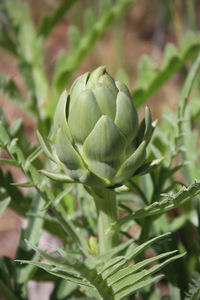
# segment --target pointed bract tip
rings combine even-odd
[[[152,127],[156,128],[154,127],[156,127],[158,123],[158,119],[154,120],[152,123]]]

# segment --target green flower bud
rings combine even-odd
[[[139,129],[138,116],[132,100],[131,95],[126,85],[121,82],[115,80],[106,72],[105,67],[100,67],[90,73],[86,73],[78,77],[72,86],[69,92],[65,91],[63,92],[57,105],[54,121],[54,126],[56,137],[55,147],[56,153],[56,161],[59,160],[62,167],[71,181],[78,182],[91,186],[114,186],[122,183],[132,177],[138,168],[142,166],[146,157],[146,147],[151,137],[154,128],[152,124],[150,110],[146,108],[146,116]],[[55,173],[51,178],[55,177]]]

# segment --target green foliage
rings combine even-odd
[[[193,32],[189,32],[184,39],[182,44],[178,50],[173,44],[167,44],[164,50],[163,59],[160,67],[157,71],[154,67],[152,62],[148,56],[143,56],[140,61],[138,79],[137,83],[132,93],[133,100],[136,107],[138,107],[145,103],[151,95],[159,89],[170,77],[184,66],[187,61],[195,56],[199,52],[200,48],[200,41],[198,37],[197,38]]]
[[[148,216],[160,215],[167,212],[167,211],[175,208],[179,206],[183,203],[188,200],[190,200],[200,193],[200,181],[195,181],[195,182],[191,184],[188,188],[183,187],[179,192],[174,195],[171,193],[165,194],[161,194],[161,196],[165,198],[164,199],[159,201],[160,202],[155,202],[148,206],[144,208],[134,212],[118,221],[117,226],[123,225],[125,223],[132,219],[144,218]]]
[[[15,83],[11,78],[7,76],[1,75],[0,78],[0,91],[5,97],[9,99],[24,111],[32,114],[31,108],[30,107],[30,103],[26,102],[25,98],[24,97],[18,88]]]
[[[65,62],[62,55],[62,63],[58,64],[54,78],[54,84],[57,88],[60,93],[65,87],[82,60],[93,46],[98,39],[101,38],[109,26],[135,1],[133,0],[125,0],[123,1],[116,1],[116,4],[110,5],[108,9],[103,13],[95,23],[93,27],[90,27],[90,30],[86,30],[86,34],[82,36],[79,42],[79,47],[76,48],[76,51],[73,51],[70,56],[65,56]],[[77,33],[77,28],[76,31]]]
[[[33,274],[35,268],[32,266],[23,266],[18,264],[7,257],[3,257],[5,258],[0,259],[0,270],[1,278],[0,283],[2,296],[6,299],[26,299],[26,286],[31,274]],[[26,229],[21,229],[21,233],[20,238],[18,249],[16,256],[17,260],[18,259],[22,258],[33,259],[34,253],[25,243],[24,239],[26,238],[34,244],[34,245],[38,243],[41,235],[41,231],[43,224],[43,220],[33,217],[28,217],[28,225]],[[30,207],[30,212],[39,212],[44,202],[40,199],[35,199],[31,208]],[[2,204],[6,202],[4,201],[0,203],[2,207]]]
[[[166,45],[160,67],[156,70],[149,56],[144,56],[139,63],[139,73],[137,83],[132,93],[134,104],[139,107],[174,74],[186,66],[183,75],[188,73],[180,95],[177,112],[165,109],[162,121],[152,123],[148,108],[136,136],[135,147],[141,143],[144,138],[148,143],[147,158],[129,180],[105,190],[92,190],[85,185],[86,190],[63,173],[63,164],[59,162],[53,146],[55,138],[52,129],[54,110],[60,91],[66,87],[84,59],[93,48],[95,44],[130,6],[135,0],[98,0],[98,8],[89,2],[83,14],[83,28],[71,23],[69,27],[70,52],[60,52],[50,79],[48,78],[44,48],[45,42],[55,27],[70,9],[76,0],[61,0],[50,14],[43,17],[36,29],[27,3],[19,0],[1,0],[0,5],[0,47],[15,57],[17,67],[23,83],[23,89],[13,78],[0,74],[0,93],[33,119],[39,131],[37,135],[41,146],[28,140],[25,133],[22,119],[15,119],[10,125],[1,109],[0,112],[0,146],[2,150],[0,164],[8,166],[9,171],[0,170],[0,217],[8,206],[27,220],[27,226],[21,230],[16,260],[6,257],[0,258],[0,294],[7,300],[28,300],[27,284],[30,280],[51,282],[55,285],[49,299],[136,299],[137,295],[142,299],[164,299],[159,294],[157,286],[153,284],[165,276],[164,282],[170,289],[170,300],[199,299],[199,276],[200,269],[199,254],[200,213],[199,204],[200,184],[199,157],[199,130],[200,126],[199,75],[200,57],[195,58],[200,48],[199,37],[190,31],[177,49],[172,43]],[[38,248],[43,229],[58,237],[63,243],[62,249],[52,245],[53,253]],[[27,178],[22,182],[15,182],[12,172],[13,167]],[[118,73],[122,81],[129,82],[127,74],[121,68]],[[65,108],[61,107],[58,118],[65,113]],[[100,141],[92,142],[93,148]],[[192,66],[187,63],[194,59]],[[169,240],[169,231],[173,232]]]
[[[194,273],[193,276],[192,281],[189,287],[189,290],[184,299],[187,300],[197,300],[199,298],[200,294],[200,277],[198,273]]]
[[[76,1],[77,0],[63,0],[60,4],[60,5],[56,7],[56,8],[52,13],[51,15],[46,15],[40,22],[37,32],[38,35],[44,37],[42,38],[47,38],[53,29],[66,13]]]
[[[140,253],[152,244],[161,239],[165,238],[168,234],[157,237],[131,250],[125,256],[116,256],[115,258],[107,259],[105,255],[101,258],[100,256],[97,260],[95,258],[86,260],[85,262],[81,262],[76,256],[71,253],[56,247],[56,251],[59,256],[54,255],[57,253],[51,254],[41,250],[28,243],[40,256],[48,261],[51,265],[38,262],[30,261],[20,261],[20,262],[29,264],[43,269],[47,272],[56,276],[67,279],[83,288],[84,290],[97,299],[122,299],[134,293],[140,289],[151,283],[158,281],[162,276],[159,275],[154,277],[150,276],[172,261],[183,256],[184,255],[175,255],[177,251],[168,252],[145,260],[134,265],[130,264],[127,268],[126,265]],[[173,257],[166,259],[161,263],[154,266],[148,269],[142,269],[146,266],[155,261],[165,258],[171,256]]]
[[[108,4],[109,8],[103,12],[96,21],[93,26],[89,26],[85,21],[85,28],[84,33],[80,33],[80,30],[75,26],[71,27],[69,31],[71,44],[71,53],[67,54],[62,51],[58,59],[57,64],[55,70],[53,78],[53,85],[52,98],[49,102],[47,106],[47,114],[50,114],[51,111],[55,109],[55,97],[57,98],[62,90],[66,87],[73,75],[76,70],[90,50],[91,50],[97,41],[97,40],[101,38],[109,27],[135,0],[126,0],[124,1],[116,1],[116,3],[111,5]],[[91,17],[93,12],[90,12],[90,21],[93,22],[92,20],[96,18],[95,16]]]

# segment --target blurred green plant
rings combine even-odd
[[[132,4],[135,0],[98,0],[99,10],[97,16],[92,3],[84,13],[84,28],[81,32],[75,24],[69,27],[69,38],[71,49],[69,53],[61,52],[50,80],[45,70],[44,44],[47,37],[76,1],[70,0],[61,2],[51,14],[44,16],[36,28],[31,17],[28,5],[20,0],[2,0],[0,4],[0,46],[15,57],[26,92],[22,93],[16,82],[8,76],[0,75],[0,91],[3,95],[36,120],[36,126],[41,133],[39,137],[42,147],[30,143],[25,134],[22,119],[16,119],[10,126],[2,110],[0,110],[0,146],[3,150],[0,163],[19,169],[24,173],[28,181],[15,183],[11,171],[0,171],[0,216],[8,206],[27,219],[27,228],[21,230],[20,239],[15,261],[7,257],[0,258],[0,294],[6,299],[28,299],[27,286],[29,280],[54,282],[54,287],[49,299],[137,299],[138,294],[143,299],[164,299],[160,294],[158,287],[152,284],[165,276],[161,282],[169,287],[171,297],[176,300],[189,299],[198,299],[199,291],[199,279],[197,275],[200,271],[199,250],[200,219],[199,196],[200,191],[199,154],[199,127],[200,113],[199,90],[194,98],[190,95],[192,87],[199,79],[200,58],[196,56],[200,48],[200,40],[196,34],[189,32],[183,40],[178,50],[171,44],[166,45],[161,65],[156,71],[149,57],[145,56],[140,60],[137,84],[131,94],[136,107],[140,106],[172,76],[187,63],[188,74],[181,92],[177,112],[166,109],[162,120],[156,129],[148,146],[146,159],[134,171],[134,176],[125,177],[120,181],[120,185],[105,187],[107,194],[111,193],[111,187],[115,189],[118,216],[107,228],[118,235],[117,242],[100,252],[98,236],[103,224],[98,225],[99,212],[107,208],[111,213],[114,207],[107,204],[110,199],[103,199],[97,211],[91,197],[95,194],[86,192],[81,185],[64,181],[65,174],[61,173],[58,165],[41,155],[43,151],[51,157],[49,139],[55,140],[52,128],[55,107],[61,92],[70,82],[72,77],[86,56],[112,23]],[[60,238],[63,244],[62,248],[51,245],[56,250],[50,253],[37,247],[42,234],[42,228]],[[153,127],[148,108],[145,117],[141,123],[139,133],[144,133],[146,123]],[[141,229],[132,237],[132,227],[137,224]],[[146,257],[146,248],[151,248],[150,257]],[[128,75],[122,70],[121,75],[128,81]],[[188,60],[194,60],[193,65],[188,64]],[[138,139],[137,146],[142,142]],[[49,263],[44,263],[43,258]]]

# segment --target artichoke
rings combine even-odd
[[[39,134],[39,139],[47,155],[63,168],[67,175],[57,174],[45,171],[47,176],[52,178],[74,182],[79,182],[91,186],[97,186],[110,187],[119,185],[133,176],[144,164],[146,157],[146,148],[152,134],[154,127],[152,124],[150,110],[146,108],[146,116],[139,127],[138,115],[132,101],[131,95],[126,85],[119,81],[114,81],[112,77],[107,73],[105,67],[99,67],[91,73],[87,72],[76,79],[68,93],[66,90],[62,93],[56,108],[54,120],[54,127],[56,139],[53,145],[46,141]]]

